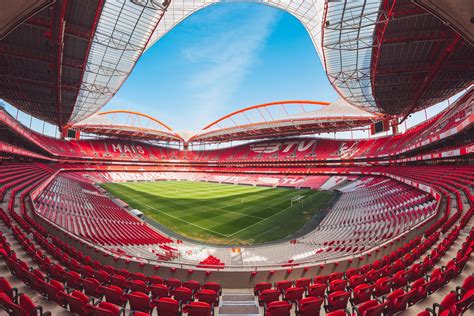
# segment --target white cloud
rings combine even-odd
[[[219,32],[192,39],[187,47],[182,52],[185,58],[190,62],[198,65],[197,69],[184,84],[184,89],[189,93],[194,105],[194,111],[193,123],[186,125],[190,128],[198,128],[202,127],[203,122],[207,122],[221,114],[219,109],[228,106],[232,95],[238,92],[239,87],[253,66],[258,63],[258,57],[277,20],[278,12],[271,10],[257,10],[253,9],[253,13],[244,15],[237,28],[227,27],[228,22],[235,26],[235,21],[226,21],[229,11],[219,11],[219,17],[214,14],[211,18],[203,14],[195,24],[202,23],[211,29],[218,29],[210,24],[216,23],[221,26]]]

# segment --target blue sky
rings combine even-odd
[[[197,130],[220,117],[235,110],[252,105],[274,101],[293,99],[304,99],[324,101],[335,101],[338,96],[328,81],[320,60],[306,31],[299,21],[288,13],[261,4],[227,3],[208,7],[196,13],[184,21],[161,39],[144,54],[125,83],[104,110],[125,109],[142,112],[154,116],[177,130]],[[412,115],[407,124],[409,128],[425,119],[424,111]],[[433,116],[446,107],[446,101],[427,109],[428,117]],[[52,136],[57,135],[57,128],[46,123],[44,133]],[[32,119],[32,129],[43,132],[43,123],[36,119]],[[30,116],[20,112],[18,119],[26,125],[30,126]],[[17,110],[6,103],[7,110],[15,116]],[[367,137],[366,133],[353,135],[359,137]],[[341,133],[340,137],[348,137],[349,133]]]
[[[264,5],[235,3],[215,5],[199,11],[184,21],[160,40],[144,54],[127,81],[105,109],[129,109],[149,114],[161,120],[178,130],[198,129],[218,118],[234,110],[255,104],[288,99],[306,99],[328,101],[336,100],[337,96],[328,81],[316,52],[306,31],[299,21],[288,13]]]

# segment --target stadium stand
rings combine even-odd
[[[10,1],[11,7],[2,16],[0,55],[1,64],[0,97],[18,110],[16,116],[0,105],[0,315],[92,315],[227,316],[234,315],[297,316],[377,316],[384,315],[453,316],[474,314],[474,174],[473,157],[474,89],[472,85],[472,35],[452,13],[466,12],[459,3],[451,4],[452,12],[440,1],[262,1],[290,12],[305,25],[330,81],[342,98],[332,103],[300,100],[270,102],[235,111],[196,131],[175,131],[149,115],[128,111],[98,112],[116,93],[144,51],[185,17],[216,1],[100,1],[96,0],[42,1]],[[209,182],[247,189],[251,187],[290,188],[292,193],[314,190],[332,191],[333,197],[295,233],[265,244],[247,245],[230,238],[226,246],[200,242],[180,235],[134,209],[99,186],[109,182],[156,182],[160,181]],[[447,99],[449,104],[443,111],[399,133],[398,129],[411,115]],[[316,134],[362,130],[375,132],[378,123],[384,126],[384,136],[344,139],[321,137]],[[33,130],[33,117],[58,126],[60,139]],[[124,113],[131,123],[122,125],[104,115]],[[27,125],[19,122],[19,111],[32,115]],[[270,230],[282,230],[289,223],[274,221]],[[297,198],[284,201],[306,213]],[[153,128],[136,123],[146,118],[155,124]],[[295,114],[286,112],[294,105],[301,109]],[[198,220],[213,220],[197,212]],[[245,116],[245,123],[236,123],[239,115]],[[273,118],[274,108],[284,114]],[[172,223],[181,219],[168,213]],[[322,107],[308,112],[309,105]]]

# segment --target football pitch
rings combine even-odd
[[[317,212],[326,207],[331,198],[333,193],[326,191],[316,191],[307,189],[274,188],[185,181],[160,181],[150,182],[104,183],[102,187],[131,206],[141,211],[147,216],[170,230],[192,239],[208,243],[224,245],[249,245],[263,243],[280,239],[293,235],[305,225]]]

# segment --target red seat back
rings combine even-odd
[[[322,304],[324,303],[324,299],[323,298],[311,297],[308,297],[301,299],[299,303],[299,316],[319,316]]]
[[[188,316],[210,316],[211,314],[211,307],[208,303],[204,302],[193,302],[189,304],[188,304],[183,307],[183,311],[184,313],[188,313]]]
[[[292,305],[289,303],[285,301],[276,301],[269,303],[266,310],[265,316],[289,316]]]
[[[179,302],[171,298],[163,297],[154,302],[154,304],[156,307],[159,315],[168,316],[178,316],[179,314]]]

